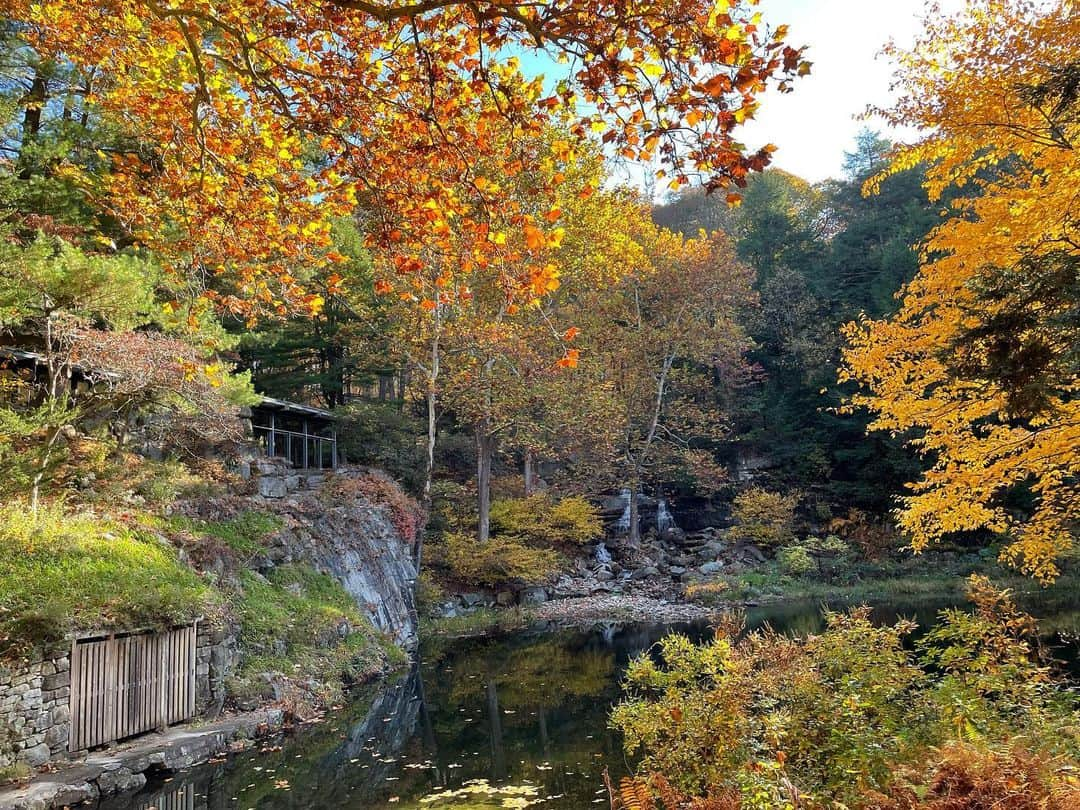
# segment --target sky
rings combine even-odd
[[[870,104],[888,106],[892,64],[879,51],[890,38],[902,46],[911,45],[920,29],[924,0],[762,0],[759,8],[767,25],[789,24],[789,41],[795,45],[808,44],[806,57],[813,63],[811,75],[796,82],[791,94],[767,93],[763,98],[757,118],[744,127],[739,138],[751,149],[770,142],[779,147],[772,164],[812,182],[842,175],[843,151],[851,149],[856,133],[867,126],[895,140],[910,139],[914,133],[891,131],[880,121],[856,119]],[[959,7],[959,0],[940,3],[947,12]]]
[[[766,26],[789,25],[788,41],[793,45],[807,45],[806,58],[813,62],[811,75],[797,80],[791,93],[770,92],[762,96],[757,118],[736,131],[736,137],[753,151],[769,142],[779,147],[772,164],[812,182],[842,176],[843,153],[852,149],[856,134],[866,126],[895,141],[912,140],[916,133],[891,131],[881,120],[859,120],[868,105],[888,106],[893,65],[880,51],[891,38],[903,47],[910,46],[920,31],[925,0],[760,0],[759,8]],[[525,73],[543,73],[550,82],[567,70],[543,54],[521,52]],[[615,168],[616,181],[638,183],[645,169],[623,165]],[[964,0],[938,0],[944,13],[953,13],[962,7]]]

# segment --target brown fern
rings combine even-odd
[[[611,810],[655,810],[656,805],[648,784],[641,780],[629,777],[622,777],[617,790],[613,784],[606,767],[602,775],[605,786],[608,792]]]

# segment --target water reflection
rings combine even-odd
[[[540,799],[540,807],[564,809],[606,805],[600,774],[606,766],[616,778],[628,770],[618,737],[607,726],[608,711],[619,696],[619,679],[629,659],[675,628],[699,640],[709,634],[707,626],[610,625],[587,632],[539,630],[505,637],[454,641],[422,647],[419,661],[407,675],[351,702],[324,722],[232,758],[149,784],[139,796],[102,802],[105,810],[195,808],[210,810],[241,808],[495,808]],[[780,632],[813,633],[824,627],[818,603],[751,609],[746,616],[751,627],[767,622]],[[1033,611],[1050,618],[1044,623],[1051,643],[1074,642],[1058,650],[1077,673],[1075,636],[1080,621],[1074,601]],[[950,601],[893,602],[875,609],[877,619],[916,618],[925,628]],[[421,800],[442,793],[436,801],[421,804]],[[500,793],[491,786],[509,787]]]

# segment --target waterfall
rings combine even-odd
[[[629,489],[624,488],[620,492],[620,497],[624,505],[622,514],[619,519],[616,525],[617,532],[621,534],[628,534],[630,530],[631,512],[630,499],[631,501],[631,494]]]
[[[662,535],[671,530],[677,528],[675,521],[668,508],[666,499],[660,498],[657,503],[657,527],[658,533]]]
[[[602,540],[598,545],[595,551],[595,560],[601,565],[609,565],[612,561],[612,555]]]

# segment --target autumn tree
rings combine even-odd
[[[791,80],[809,69],[799,50],[786,44],[786,27],[766,28],[750,2],[652,0],[632,10],[618,2],[544,4],[428,2],[398,5],[351,0],[322,3],[261,1],[217,7],[150,0],[98,0],[90,3],[9,1],[4,8],[12,29],[35,54],[34,63],[63,65],[71,80],[45,84],[25,108],[38,111],[75,87],[78,102],[125,136],[104,154],[105,174],[68,159],[50,170],[71,180],[111,214],[128,238],[154,250],[169,270],[201,284],[223,309],[318,307],[319,303],[290,270],[293,264],[334,264],[330,223],[371,195],[381,209],[371,239],[409,274],[434,264],[443,273],[457,269],[432,250],[431,210],[456,219],[456,235],[481,256],[494,249],[486,216],[513,208],[513,200],[473,182],[476,165],[499,165],[498,175],[510,177],[529,167],[490,134],[494,122],[512,136],[550,116],[572,115],[578,140],[594,132],[615,152],[633,160],[661,159],[668,182],[680,184],[699,174],[712,187],[744,184],[746,175],[769,164],[771,146],[748,155],[732,133],[755,113],[758,97],[769,85],[788,90]],[[545,50],[566,64],[566,77],[548,94],[542,79],[525,76],[513,51]]]
[[[718,438],[723,432],[722,416],[716,407],[715,382],[733,377],[742,364],[742,354],[749,344],[737,318],[750,299],[750,270],[735,259],[730,242],[721,236],[688,239],[652,225],[646,212],[629,210],[628,223],[638,250],[635,260],[613,284],[583,298],[584,310],[591,314],[583,334],[582,361],[592,367],[610,394],[609,418],[618,437],[614,455],[620,485],[630,489],[630,543],[639,542],[638,504],[644,483],[661,481],[677,469],[706,486],[714,485],[723,475],[702,443]]]
[[[560,194],[590,194],[599,180],[599,160],[594,156],[581,160],[563,130],[534,126],[528,137],[510,140],[504,132],[494,131],[490,134],[533,169],[505,177],[499,174],[501,162],[480,165],[473,182],[514,201],[504,210],[492,213],[487,221],[493,250],[478,254],[456,231],[457,219],[432,208],[432,226],[441,236],[429,249],[442,252],[439,275],[397,272],[399,264],[392,264],[376,283],[387,294],[395,292],[405,311],[399,318],[407,324],[413,311],[414,331],[407,341],[418,376],[427,383],[429,493],[434,456],[436,410],[441,404],[452,408],[457,419],[470,427],[476,442],[478,502],[478,536],[482,543],[487,537],[491,471],[498,438],[527,419],[526,402],[564,353],[562,332],[556,328],[548,296],[562,285],[562,273],[553,253],[562,240],[563,228],[543,227],[561,220]]]
[[[1075,45],[1080,38],[1080,12],[1071,0],[1044,4],[980,0],[955,17],[930,17],[924,34],[911,51],[890,50],[899,63],[900,101],[883,113],[890,124],[922,127],[925,138],[900,150],[890,168],[867,183],[871,193],[886,175],[926,163],[928,193],[936,201],[951,187],[960,189],[948,220],[934,230],[925,244],[918,276],[902,290],[900,311],[888,318],[850,324],[843,376],[865,386],[851,401],[873,413],[872,429],[909,434],[931,465],[899,508],[899,520],[918,550],[952,532],[987,530],[1009,538],[1002,558],[1046,582],[1057,574],[1056,557],[1073,545],[1080,506],[1076,452],[1080,444],[1077,283],[1080,266],[1080,209],[1075,192],[1080,181],[1080,68]],[[1015,510],[1005,497],[1027,490],[1027,509]]]

